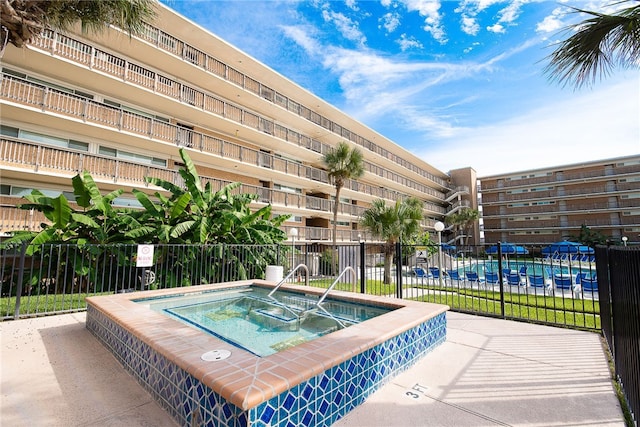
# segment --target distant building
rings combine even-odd
[[[340,241],[372,240],[357,224],[361,214],[377,197],[391,202],[412,195],[424,201],[425,230],[433,230],[433,223],[465,207],[476,207],[475,181],[470,174],[446,174],[189,20],[161,4],[158,19],[138,38],[112,28],[100,36],[78,32],[63,35],[49,30],[22,50],[9,45],[3,56],[0,88],[1,126],[0,145],[0,235],[18,229],[37,229],[44,219],[39,213],[15,209],[33,188],[54,196],[63,192],[73,201],[71,177],[84,169],[90,172],[103,191],[139,189],[151,193],[162,189],[149,187],[143,177],[153,176],[181,183],[177,170],[180,166],[179,147],[187,148],[201,176],[219,188],[230,182],[243,182],[242,191],[260,195],[255,208],[271,203],[274,213],[293,215],[284,229],[298,228],[298,241],[330,242],[335,189],[329,181],[322,161],[323,153],[343,140],[360,149],[365,157],[365,177],[347,184],[341,194],[338,222]],[[120,206],[138,206],[137,200],[130,193],[115,201]]]
[[[624,235],[631,242],[640,242],[640,155],[624,157],[508,173],[479,178],[484,241],[488,243],[503,241],[521,243],[543,243],[571,238],[578,235],[583,225],[606,236],[613,241],[620,242]]]

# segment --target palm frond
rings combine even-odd
[[[547,57],[549,63],[545,68],[545,72],[553,80],[557,81],[563,85],[573,84],[577,87],[594,83],[597,79],[607,76],[612,70],[614,66],[629,67],[639,65],[640,57],[640,5],[624,9],[616,14],[609,15],[576,8],[572,8],[573,13],[585,13],[591,17],[577,24],[564,29],[564,32],[573,32],[575,33],[559,43],[553,53]]]

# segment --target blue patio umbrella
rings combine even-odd
[[[516,245],[515,244],[503,242],[504,243],[500,243],[500,247],[502,254],[511,254],[522,255],[530,253],[525,247]],[[498,254],[498,245],[493,245],[486,249],[486,254]]]
[[[548,255],[549,254],[559,253],[584,254],[594,254],[594,249],[590,247],[577,242],[564,241],[560,241],[552,244],[542,249],[542,254]]]

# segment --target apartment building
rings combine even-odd
[[[79,30],[65,35],[49,30],[23,50],[9,46],[3,55],[0,91],[1,135],[0,144],[0,234],[17,229],[35,229],[43,219],[39,214],[14,208],[34,188],[53,195],[72,191],[71,177],[83,169],[89,171],[103,191],[140,189],[152,193],[161,189],[148,187],[143,178],[150,175],[179,183],[180,147],[186,147],[200,174],[217,188],[231,182],[242,182],[241,191],[260,195],[255,208],[271,203],[274,213],[293,215],[285,228],[297,228],[299,241],[330,241],[334,203],[339,203],[338,239],[345,242],[369,237],[358,226],[359,217],[376,197],[392,201],[411,195],[424,201],[425,229],[432,229],[435,222],[464,207],[476,207],[473,193],[476,181],[467,174],[449,176],[236,48],[161,4],[157,20],[147,25],[144,35],[132,37],[114,28],[100,35],[84,34]],[[323,154],[342,140],[362,151],[365,161],[365,176],[342,189],[341,200],[333,200],[334,188],[330,183],[322,161]],[[136,206],[137,200],[128,192],[115,202],[121,206]]]
[[[480,193],[484,239],[486,243],[505,241],[517,243],[546,243],[578,236],[583,225],[606,236],[617,243],[625,236],[629,242],[640,242],[640,155],[624,157],[495,175],[480,178],[479,193]]]

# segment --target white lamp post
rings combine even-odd
[[[298,235],[298,229],[296,228],[292,228],[288,231],[292,239],[292,261],[291,268],[292,272],[295,267],[295,240]]]
[[[623,244],[626,248],[627,244],[628,238],[627,236],[623,236],[622,239]]]
[[[442,264],[442,240],[441,236],[443,229],[444,231],[445,225],[441,221],[437,221],[434,225],[434,229],[438,234],[438,256],[439,266],[438,264],[439,272],[439,283],[442,288],[442,284],[443,285],[442,281],[443,281],[442,277],[443,273]]]

